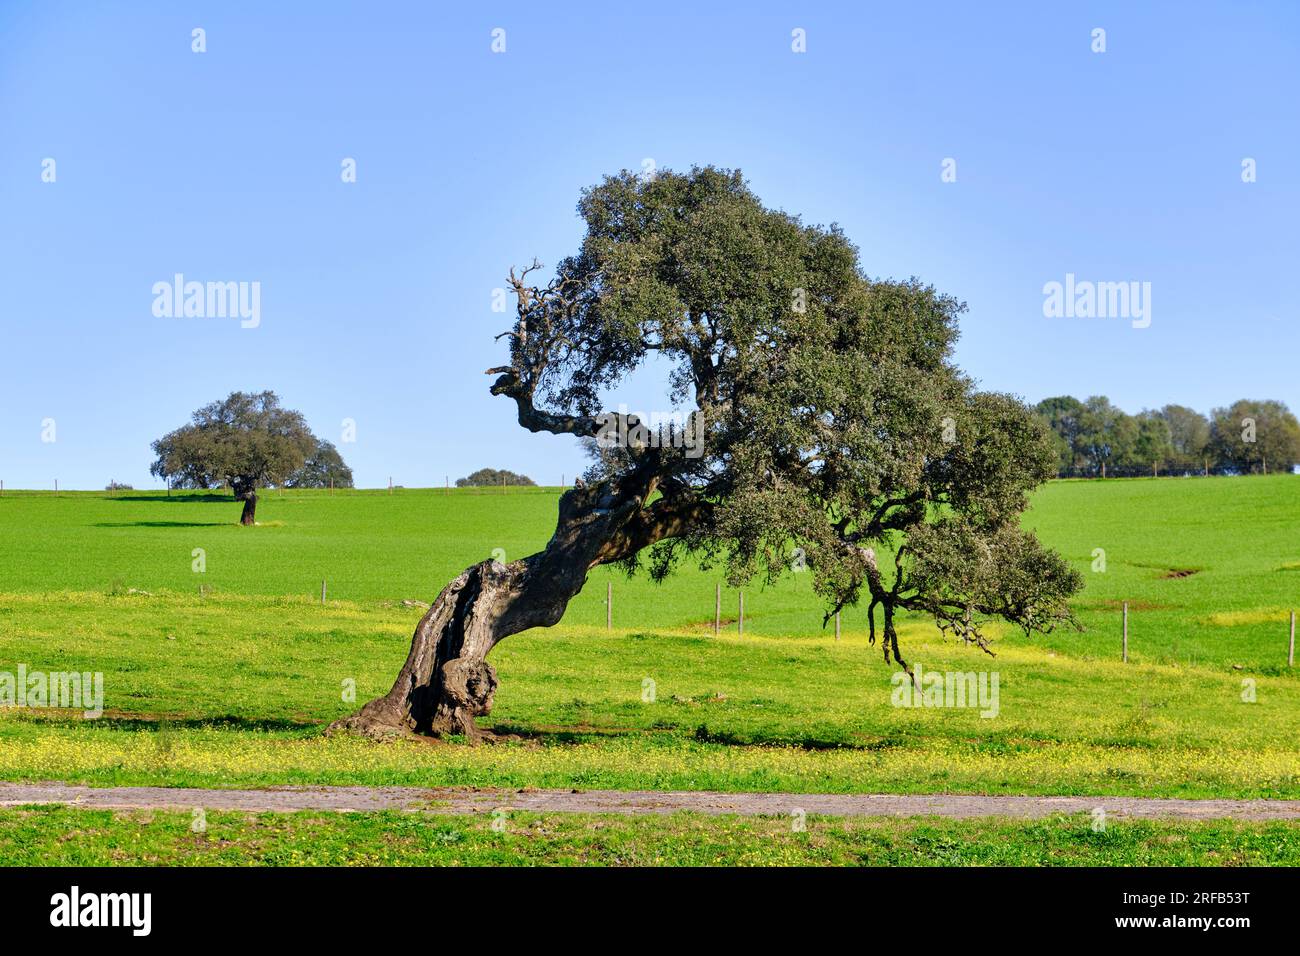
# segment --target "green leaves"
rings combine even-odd
[[[968,621],[978,626],[972,615],[1000,617],[1031,631],[1047,632],[1060,623],[1074,622],[1066,599],[1083,586],[1082,576],[1057,553],[1045,549],[1031,533],[1009,523],[988,527],[952,516],[916,528],[909,534],[901,563],[908,597],[904,606],[933,613],[941,624],[965,626]]]
[[[526,328],[529,346],[515,350],[547,400],[565,415],[595,415],[609,389],[655,354],[674,368],[664,409],[690,402],[705,418],[703,456],[603,449],[588,477],[594,483],[650,473],[664,497],[704,504],[696,519],[650,556],[651,573],[662,578],[685,554],[723,563],[731,584],[790,572],[797,548],[799,569],[812,571],[813,587],[833,609],[866,597],[885,608],[887,623],[895,608],[916,608],[943,616],[953,608],[977,607],[1032,628],[1054,625],[1079,581],[1016,524],[1031,489],[1054,473],[1056,458],[1048,429],[1012,396],[983,393],[950,361],[964,304],[915,279],[871,280],[858,263],[858,251],[837,227],[806,226],[797,217],[764,207],[737,172],[704,167],[680,174],[665,170],[649,180],[626,171],[585,192],[577,208],[588,229],[579,254],[563,261],[546,291],[515,286],[521,305],[516,341]],[[874,572],[868,549],[901,550],[899,567]]]
[[[282,484],[303,467],[309,456],[318,453],[318,440],[311,434],[301,413],[283,408],[274,392],[255,393],[233,392],[226,398],[196,410],[190,424],[173,431],[152,444],[157,458],[150,473],[171,481],[174,487],[213,488],[228,484],[240,495],[266,484]]]

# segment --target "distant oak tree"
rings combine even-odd
[[[1130,454],[1136,435],[1136,425],[1134,420],[1104,396],[1091,396],[1084,402],[1079,421],[1079,445],[1085,460],[1095,474],[1105,477],[1109,465],[1122,463]]]
[[[1208,447],[1217,460],[1242,472],[1291,471],[1300,461],[1300,423],[1284,403],[1274,400],[1256,400],[1240,399],[1227,408],[1217,408],[1212,411]]]
[[[509,486],[534,486],[535,482],[527,476],[503,469],[481,468],[466,477],[457,479],[456,487],[494,486],[499,487],[503,484]]]
[[[318,449],[318,441],[299,412],[283,408],[273,391],[254,393],[235,392],[194,412],[191,423],[169,433],[151,445],[157,457],[150,471],[174,487],[205,489],[229,487],[237,499],[243,501],[241,525],[254,525],[258,487],[281,485],[304,466],[309,456]]]
[[[1171,462],[1177,467],[1199,467],[1205,463],[1209,441],[1209,422],[1203,415],[1191,408],[1175,404],[1167,404],[1157,413],[1163,418],[1169,429],[1171,453]]]
[[[487,655],[499,641],[528,628],[553,626],[598,565],[643,566],[659,581],[686,558],[724,571],[731,585],[788,572],[798,550],[827,614],[864,603],[873,644],[879,634],[885,658],[907,670],[895,624],[900,612],[925,612],[942,628],[988,650],[981,624],[999,618],[1038,632],[1072,619],[1067,600],[1081,585],[1081,575],[1019,523],[1030,490],[1055,473],[1057,460],[1046,429],[1033,412],[1010,395],[980,392],[951,361],[961,303],[919,282],[871,280],[859,265],[857,250],[837,227],[808,226],[794,216],[764,207],[738,173],[709,167],[645,177],[627,171],[585,191],[577,207],[587,229],[581,247],[545,283],[532,278],[538,264],[508,276],[516,310],[506,363],[490,369],[492,394],[511,400],[522,429],[588,439],[621,414],[620,436],[645,434],[633,416],[604,411],[611,390],[650,361],[672,369],[662,409],[688,408],[703,437],[703,455],[669,442],[631,440],[601,456],[582,483],[560,497],[555,532],[541,552],[506,563],[491,558],[469,567],[444,588],[415,629],[409,655],[390,691],[332,727],[379,737],[401,734],[488,736],[474,720],[489,713],[499,681]]]
[[[1036,406],[1037,413],[1044,419],[1053,435],[1058,457],[1058,466],[1061,473],[1066,473],[1079,467],[1084,456],[1083,447],[1082,421],[1085,410],[1084,404],[1071,396],[1058,396],[1045,399]]]
[[[1137,468],[1156,470],[1161,464],[1170,460],[1174,452],[1169,423],[1159,411],[1145,410],[1133,418],[1133,437],[1124,464]]]

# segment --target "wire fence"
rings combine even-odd
[[[1180,463],[1167,462],[1142,465],[1130,464],[1097,466],[1093,465],[1083,465],[1058,469],[1057,478],[1099,479],[1104,478],[1123,478],[1237,476],[1257,474],[1293,473],[1293,468],[1265,468],[1260,462],[1246,463]]]

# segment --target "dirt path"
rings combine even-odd
[[[33,804],[64,804],[100,809],[227,810],[266,812],[306,810],[337,811],[405,810],[450,813],[489,812],[498,808],[543,812],[651,814],[686,810],[711,814],[786,815],[794,811],[835,816],[935,816],[958,818],[989,816],[1036,818],[1058,814],[1091,813],[1100,806],[1109,817],[1124,818],[1282,820],[1300,819],[1300,800],[1194,800],[1130,797],[1057,797],[950,795],[863,795],[689,792],[431,789],[388,787],[290,787],[255,790],[223,790],[141,787],[98,788],[52,783],[0,783],[0,807]]]

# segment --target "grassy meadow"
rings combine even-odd
[[[996,659],[940,637],[929,620],[908,617],[901,628],[904,655],[931,671],[997,671],[1000,681],[999,711],[892,707],[891,669],[868,643],[862,612],[846,612],[839,642],[822,620],[806,574],[746,589],[745,635],[736,633],[734,590],[724,589],[723,633],[712,635],[715,571],[687,569],[663,586],[599,569],[558,627],[515,635],[492,653],[502,684],[488,726],[516,738],[496,746],[325,738],[323,726],[390,686],[422,608],[462,568],[501,549],[509,560],[541,547],[552,531],[558,489],[267,493],[259,506],[260,527],[239,528],[237,503],[198,494],[14,493],[0,495],[0,669],[103,671],[106,713],[96,721],[56,709],[0,708],[0,779],[216,787],[291,784],[374,784],[820,792],[932,792],[1300,798],[1300,681],[1286,665],[1288,609],[1300,601],[1300,476],[1054,482],[1039,490],[1025,521],[1084,572],[1087,585],[1074,604],[1083,629],[1027,638],[1011,628],[996,629]],[[911,830],[897,823],[844,836],[841,822],[827,823],[825,842],[747,854],[762,822],[691,818],[653,834],[654,821],[620,821],[606,836],[633,861],[647,861],[668,844],[693,847],[681,860],[790,862],[894,860]],[[1018,859],[1014,847],[1037,847],[1045,863],[1082,823],[957,823],[929,822],[977,863]],[[327,831],[344,843],[378,825],[316,817],[298,824],[245,821],[247,844],[326,863],[332,850],[308,851],[295,833]],[[1112,861],[1205,861],[1192,837],[1174,846],[1158,825],[1131,825],[1112,847]],[[1264,840],[1271,849],[1232,860],[1294,860],[1296,827],[1224,826],[1204,833]],[[569,834],[535,861],[609,861],[579,837],[583,823],[546,821],[545,831]],[[419,860],[491,861],[499,846],[474,840],[411,849]],[[13,860],[14,834],[58,816],[7,810],[0,815],[0,859]],[[220,863],[210,849],[181,846],[161,832],[138,852]],[[1130,664],[1119,662],[1121,601],[1130,604]],[[85,818],[107,835],[133,822],[111,815]],[[1057,861],[1086,863],[1097,846],[1078,844]],[[605,630],[605,581],[614,584],[614,630]]]
[[[14,865],[111,866],[132,865],[419,866],[800,866],[855,865],[888,866],[1234,866],[1300,866],[1300,828],[1279,823],[1138,821],[1112,823],[1102,832],[1093,832],[1086,817],[1061,817],[1025,823],[985,819],[970,820],[807,817],[805,829],[796,833],[787,818],[708,817],[684,812],[654,818],[611,815],[512,813],[499,833],[484,816],[425,816],[408,813],[290,814],[206,813],[202,832],[195,832],[191,813],[92,810],[64,807],[0,809],[0,847],[10,847]]]
[[[0,496],[0,595],[143,590],[235,595],[319,597],[321,579],[327,579],[329,599],[368,604],[406,600],[430,601],[448,580],[469,564],[497,554],[510,560],[539,549],[553,532],[559,488],[491,489],[266,492],[261,497],[256,530],[238,526],[239,505],[224,497],[193,493],[7,492]],[[1087,574],[1087,587],[1075,605],[1085,632],[1061,631],[1035,644],[1082,657],[1108,658],[1119,651],[1119,603],[1130,601],[1133,660],[1190,665],[1238,664],[1279,674],[1286,663],[1286,611],[1300,604],[1300,475],[1050,482],[1035,494],[1025,522]],[[615,584],[615,626],[622,630],[711,630],[718,572],[686,568],[663,587],[604,568],[594,571],[586,589],[573,601],[561,626],[604,626],[605,581]],[[822,613],[806,575],[791,574],[772,587],[756,582],[746,589],[746,635],[822,637]],[[725,589],[723,618],[735,622],[736,592]],[[864,626],[860,613],[844,615],[849,629]],[[196,574],[194,549],[203,549],[205,570]],[[1105,551],[1105,571],[1095,570],[1097,548]]]

